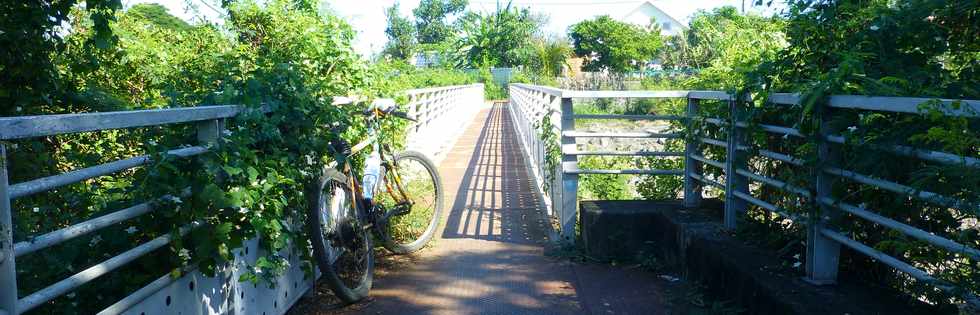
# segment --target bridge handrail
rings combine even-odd
[[[409,96],[408,109],[408,115],[417,120],[408,127],[407,143],[406,148],[417,150],[427,154],[438,164],[453,145],[453,140],[464,131],[466,126],[479,111],[483,102],[484,84],[472,84],[409,90],[404,93]]]
[[[167,152],[175,156],[189,157],[206,152],[219,138],[223,119],[233,117],[243,111],[244,107],[232,105],[164,109],[34,116],[6,117],[0,118],[0,139],[10,140],[117,129],[145,127],[184,123],[197,123],[198,140],[204,145],[176,149]],[[4,260],[0,260],[0,283],[4,284],[0,290],[0,307],[14,314],[19,314],[30,310],[121,266],[169,243],[170,239],[169,233],[106,260],[22,298],[17,298],[15,262],[16,258],[96,231],[111,224],[136,217],[154,211],[151,202],[146,202],[44,234],[27,241],[12,243],[12,228],[4,228],[1,241]],[[152,158],[145,155],[106,163],[11,185],[8,183],[6,145],[0,142],[0,157],[4,163],[0,167],[0,226],[12,227],[10,200],[46,191],[92,178],[114,173],[150,163]],[[184,228],[181,233],[185,233],[190,228]]]
[[[576,91],[522,84],[511,84],[511,107],[522,113],[530,107],[541,107],[549,103],[552,110],[561,104],[556,114],[562,121],[553,127],[561,134],[561,190],[548,194],[564,240],[574,238],[578,174],[623,174],[684,175],[684,203],[691,208],[700,204],[703,187],[718,188],[726,193],[724,223],[727,228],[734,230],[737,216],[751,204],[806,226],[809,230],[807,244],[814,244],[806,258],[808,281],[819,284],[836,282],[840,244],[880,261],[919,280],[960,296],[971,304],[980,305],[980,301],[970,292],[961,294],[950,284],[932,277],[929,273],[835,231],[826,218],[810,218],[798,215],[752,196],[749,190],[749,181],[795,194],[821,207],[821,213],[846,212],[955,253],[980,261],[980,250],[875,213],[863,206],[851,205],[832,196],[828,183],[836,177],[881,189],[949,208],[970,211],[980,210],[980,206],[947,196],[835,167],[824,167],[816,178],[815,188],[799,187],[749,170],[745,156],[752,154],[797,166],[805,166],[804,161],[790,155],[749,146],[744,139],[749,122],[743,120],[742,112],[748,98],[737,99],[732,94],[720,91]],[[664,170],[597,170],[586,172],[577,168],[577,156],[584,155],[576,146],[574,139],[581,136],[621,137],[645,136],[640,133],[605,132],[600,134],[575,132],[574,119],[609,119],[656,120],[665,118],[679,118],[686,121],[685,129],[692,130],[692,123],[697,119],[728,131],[727,139],[721,140],[693,134],[685,139],[685,168],[681,173]],[[925,112],[924,104],[939,105],[931,108],[947,116],[962,117],[980,117],[980,101],[910,97],[895,97],[852,95],[833,95],[824,99],[830,110],[839,109],[887,112],[907,114]],[[674,117],[634,115],[576,115],[572,107],[572,98],[667,98],[686,99],[688,103],[685,117]],[[980,159],[955,154],[900,145],[872,145],[872,149],[949,165],[962,165],[980,169]],[[825,125],[819,137],[821,141],[818,159],[827,160],[833,152],[831,146],[848,143],[845,135],[832,134]],[[701,100],[722,101],[728,105],[729,117],[705,117],[700,114]],[[793,93],[771,93],[764,103],[774,106],[796,106],[802,103],[801,95]],[[763,132],[789,137],[805,137],[800,131],[792,127],[767,124],[756,124]],[[724,161],[711,160],[702,155],[703,144],[725,149],[726,157]],[[720,168],[723,178],[708,178],[701,169],[705,166]],[[645,151],[620,152],[606,151],[594,155],[642,155]],[[526,149],[542,146],[539,139],[527,139],[522,142]],[[532,164],[541,165],[546,154],[529,154]],[[517,124],[518,133],[526,132],[522,124]],[[646,154],[662,158],[677,155]],[[534,177],[540,181],[542,176],[535,172]],[[649,136],[664,136],[660,134],[645,133]],[[543,102],[544,96],[553,98]],[[533,137],[541,137],[538,131]]]
[[[22,298],[18,298],[15,262],[16,258],[86,235],[120,222],[138,217],[156,210],[152,201],[144,202],[18,242],[13,244],[11,200],[152,163],[152,156],[146,155],[127,158],[14,184],[8,183],[6,143],[0,142],[0,236],[0,311],[14,315],[26,312],[71,291],[170,243],[172,238],[170,234],[163,235],[110,258]],[[177,157],[188,158],[205,153],[218,143],[224,129],[224,121],[246,111],[246,107],[235,105],[219,105],[164,109],[9,117],[0,117],[0,140],[12,140],[116,129],[136,128],[189,123],[196,124],[198,145],[175,148],[165,153]],[[445,143],[446,138],[458,136],[459,131],[479,110],[483,100],[483,84],[464,85],[411,90],[404,92],[410,97],[409,112],[420,120],[411,127],[408,137],[409,146],[416,143]],[[192,282],[195,280],[171,279],[169,275],[165,275],[102,312],[107,313],[124,312],[178,281]],[[416,149],[430,155],[438,155],[443,147],[421,146]],[[283,277],[303,277],[298,262]],[[194,221],[179,230],[181,235],[201,225]],[[160,198],[171,199],[186,196],[189,192],[181,196],[164,196]],[[285,299],[280,312],[289,308]],[[294,292],[293,301],[300,296],[299,292]],[[305,290],[294,284],[293,289]],[[248,302],[241,299],[234,299],[240,303]],[[238,306],[228,306],[238,311]],[[286,284],[282,290],[291,288]]]
[[[206,106],[179,108],[89,113],[9,117],[0,117],[0,140],[10,140],[84,132],[154,126],[219,119],[232,117],[238,114],[243,107],[232,105],[220,105],[218,106]]]

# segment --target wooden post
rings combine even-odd
[[[702,176],[702,167],[701,162],[696,160],[691,157],[692,154],[700,154],[700,149],[698,135],[698,131],[694,129],[694,118],[698,115],[699,103],[698,99],[688,98],[688,102],[686,114],[686,127],[688,134],[685,147],[685,167],[684,190],[684,207],[693,208],[700,206],[702,195],[702,184],[692,177],[695,175]]]
[[[0,143],[0,312],[4,311],[8,314],[18,314],[16,307],[18,298],[17,293],[17,284],[15,264],[15,255],[13,243],[13,226],[10,202],[9,187],[7,170],[8,166],[7,160],[6,147],[3,143]]]
[[[743,119],[741,114],[740,103],[732,99],[729,103],[729,109],[730,115],[727,142],[728,147],[725,167],[726,181],[726,187],[724,215],[724,224],[727,229],[733,230],[736,228],[738,215],[746,211],[747,205],[745,201],[735,196],[734,192],[748,193],[748,183],[746,178],[737,174],[737,169],[742,168],[746,168],[745,154],[740,153],[738,148],[742,146],[745,141],[744,131],[740,130],[739,124]]]
[[[577,218],[577,204],[578,174],[564,172],[566,165],[577,169],[577,161],[578,159],[576,155],[566,155],[561,153],[561,167],[562,171],[558,172],[562,179],[561,207],[559,217],[561,229],[559,234],[564,242],[573,242],[575,239],[575,230]],[[574,131],[574,119],[573,102],[571,98],[562,98],[561,103],[561,146],[575,144],[575,138],[565,136],[564,131]]]
[[[837,216],[836,209],[814,201],[809,216],[809,223],[807,227],[806,266],[806,281],[816,285],[836,284],[839,260],[840,244],[835,241],[824,236],[820,231],[828,227],[831,220]],[[818,113],[820,121],[819,140],[817,153],[818,161],[814,174],[816,178],[815,188],[816,192],[814,200],[819,200],[825,197],[832,197],[832,191],[833,177],[821,170],[827,165],[837,164],[839,157],[839,153],[832,143],[826,141],[826,136],[831,133],[828,122],[831,113],[827,105]]]

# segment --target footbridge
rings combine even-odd
[[[261,254],[257,239],[232,250],[234,259],[210,278],[192,268],[177,278],[163,269],[143,286],[103,309],[100,314],[297,314],[361,313],[382,314],[653,314],[666,312],[666,296],[656,275],[600,264],[582,264],[545,256],[545,252],[581,238],[579,179],[596,173],[670,177],[682,183],[675,195],[677,209],[698,209],[710,198],[719,198],[723,206],[717,220],[732,234],[747,215],[760,212],[802,226],[805,233],[804,281],[815,286],[838,283],[842,249],[865,256],[972,305],[976,296],[937,276],[936,266],[921,264],[908,257],[893,257],[873,245],[861,243],[860,232],[838,229],[839,219],[864,220],[950,253],[950,263],[977,262],[980,252],[976,247],[887,216],[866,206],[855,193],[833,189],[836,182],[895,193],[896,198],[924,201],[947,209],[975,214],[976,206],[961,198],[882,178],[851,168],[840,160],[845,147],[861,145],[850,136],[854,129],[833,124],[834,115],[935,115],[952,119],[975,119],[980,111],[980,101],[841,95],[821,99],[818,132],[801,131],[796,121],[750,114],[766,107],[800,110],[813,104],[796,94],[769,94],[759,101],[719,91],[578,91],[511,83],[508,101],[484,102],[482,84],[407,90],[409,114],[419,121],[409,126],[407,147],[429,154],[439,165],[447,195],[446,214],[433,245],[410,257],[382,257],[379,276],[367,302],[339,308],[313,275],[304,274],[300,256],[288,249],[278,253],[289,260],[287,268],[269,281],[254,283],[238,281]],[[14,239],[12,219],[21,209],[12,209],[10,201],[153,163],[150,155],[130,157],[19,183],[8,183],[7,143],[0,144],[0,227],[0,314],[36,313],[48,305],[154,251],[167,246],[196,223],[107,257],[33,293],[17,289],[33,276],[19,271],[15,261],[69,241],[97,236],[104,229],[155,211],[150,201],[91,218],[82,218],[60,229]],[[187,159],[206,152],[223,137],[227,122],[246,110],[238,106],[201,106],[158,110],[0,118],[0,140],[11,141],[100,131],[192,126],[198,142],[171,149],[171,156]],[[684,103],[680,112],[651,115],[576,114],[576,101],[657,99]],[[894,156],[939,165],[955,165],[974,172],[980,165],[979,158],[896,143],[867,145]],[[630,156],[677,161],[677,168],[588,169],[578,165],[582,156]],[[599,131],[575,128],[582,120],[660,121],[662,129]],[[626,151],[594,149],[582,144],[589,138],[645,139],[650,147]],[[788,181],[759,167],[765,163],[815,170],[810,177]],[[797,150],[796,146],[808,138],[818,145],[810,150]],[[773,145],[753,146],[752,138],[763,137]]]

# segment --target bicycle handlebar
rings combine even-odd
[[[409,117],[407,113],[402,111],[392,111],[391,114],[396,117],[403,119],[404,119],[411,121],[416,122],[419,120]]]

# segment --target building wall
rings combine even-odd
[[[663,12],[647,2],[646,4],[642,5],[622,18],[621,21],[640,25],[648,25],[651,19],[654,18],[661,28],[661,35],[675,35],[680,33],[684,28],[684,26],[678,23]]]

